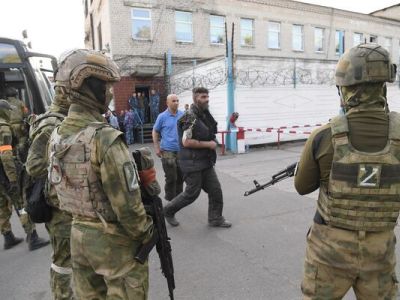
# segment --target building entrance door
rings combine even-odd
[[[137,86],[135,89],[138,98],[143,97],[143,101],[144,109],[143,113],[144,115],[144,124],[148,124],[151,122],[150,113],[150,102],[149,98],[150,94],[150,87],[148,86]]]

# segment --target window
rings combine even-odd
[[[151,30],[152,26],[151,17],[151,11],[148,9],[137,8],[133,8],[131,11],[132,25],[132,35],[134,39],[139,40],[151,40]]]
[[[377,36],[371,35],[369,41],[371,43],[377,43]]]
[[[345,47],[345,32],[340,30],[336,30],[335,39],[335,51],[336,55],[341,55],[344,53]]]
[[[386,36],[384,43],[384,47],[391,55],[392,45],[392,40],[391,38],[387,38]]]
[[[225,17],[222,16],[210,15],[210,43],[213,44],[223,44],[225,39]]]
[[[100,22],[97,28],[98,44],[98,48],[99,46],[98,50],[102,50],[102,37],[101,22]]]
[[[314,28],[314,48],[315,52],[323,52],[324,50],[324,29],[322,28],[316,28],[318,27]]]
[[[275,49],[279,49],[280,47],[280,25],[282,25],[278,22],[268,22],[268,48]]]
[[[21,57],[19,55],[16,48],[13,45],[4,43],[0,43],[0,64],[17,63],[22,63]]]
[[[254,21],[253,19],[249,19],[241,18],[240,23],[240,28],[241,32],[240,33],[241,41],[241,45],[244,46],[253,46],[254,44]]]
[[[192,18],[192,13],[188,12],[180,11],[175,11],[176,39],[176,41],[181,42],[193,42],[193,37]]]
[[[361,33],[354,33],[353,38],[353,46],[356,46],[362,43],[363,43],[363,34]]]
[[[292,44],[293,50],[298,51],[302,51],[304,50],[303,35],[303,25],[293,25],[292,32]]]

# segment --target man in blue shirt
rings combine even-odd
[[[183,190],[183,181],[182,174],[177,161],[177,155],[180,148],[178,139],[177,126],[177,121],[183,114],[183,112],[178,110],[179,102],[177,95],[173,94],[167,95],[167,109],[158,115],[152,132],[152,136],[155,149],[156,155],[162,159],[162,163],[165,175],[165,184],[164,188],[165,192],[165,199],[168,201],[172,200],[176,195],[180,194]]]

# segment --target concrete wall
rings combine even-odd
[[[327,123],[330,117],[335,116],[339,110],[339,99],[334,81],[335,61],[306,60],[296,59],[258,58],[239,57],[236,61],[236,75],[235,108],[240,114],[237,125],[242,127],[255,129],[260,128],[265,130],[269,128],[292,127],[298,125],[314,125]],[[200,65],[193,69],[171,76],[171,90],[179,95],[181,110],[186,103],[191,104],[192,100],[191,90],[194,82],[196,86],[203,86],[210,89],[210,108],[218,123],[219,130],[227,130],[227,95],[225,59],[221,59]],[[246,133],[246,144],[260,144],[278,141],[278,131],[274,130],[270,133],[250,132]],[[389,85],[389,100],[391,110],[400,110],[400,102],[396,101],[400,96],[399,82]],[[286,130],[279,138],[283,141],[307,138],[308,134],[289,134]],[[302,131],[310,131],[313,127],[301,127],[293,130]],[[296,86],[293,77],[296,73]]]

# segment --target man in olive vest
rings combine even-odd
[[[68,114],[59,127],[54,130],[49,140],[49,162],[48,181],[56,191],[61,209],[71,213],[73,217],[71,232],[71,256],[74,282],[73,286],[77,299],[147,299],[148,291],[148,263],[141,264],[134,259],[134,255],[142,244],[150,240],[152,236],[153,228],[151,217],[147,216],[141,199],[136,166],[122,137],[122,133],[108,125],[102,115],[107,110],[112,97],[111,91],[113,83],[119,81],[120,77],[117,64],[99,51],[79,49],[72,51],[60,61],[56,77],[58,86],[64,89],[71,103]]]
[[[173,226],[178,226],[179,223],[174,216],[177,212],[195,201],[203,189],[208,195],[209,202],[208,217],[208,224],[213,227],[220,227],[227,228],[231,227],[231,223],[226,220],[222,215],[223,207],[223,193],[214,166],[216,162],[216,151],[217,143],[215,134],[217,133],[217,123],[209,111],[209,93],[207,89],[202,87],[193,88],[193,103],[190,110],[186,112],[177,122],[180,148],[178,155],[179,164],[186,186],[185,190],[174,198],[165,206],[164,211],[166,221]]]
[[[70,242],[71,227],[72,217],[70,213],[59,209],[59,202],[54,188],[46,192],[46,201],[51,207],[51,213],[52,217],[50,221],[46,223],[46,227],[49,233],[53,250],[52,257],[52,262],[50,270],[50,284],[54,300],[66,300],[73,299],[73,295],[71,287],[71,280],[72,270],[71,265]],[[29,132],[31,143],[26,162],[26,171],[31,177],[33,181],[38,181],[42,178],[47,178],[48,161],[47,152],[47,145],[51,134],[55,127],[60,124],[68,112],[70,104],[65,91],[62,87],[58,87],[56,82],[55,96],[51,105],[47,112],[36,117],[32,123]]]
[[[20,243],[24,239],[16,238],[11,229],[10,219],[12,214],[12,206],[16,210],[23,228],[27,235],[27,239],[29,250],[35,250],[45,246],[50,242],[38,237],[35,226],[31,221],[24,208],[24,204],[21,196],[20,187],[18,180],[18,172],[16,162],[13,139],[12,130],[10,123],[11,110],[16,108],[12,106],[5,100],[0,100],[0,186],[0,230],[4,238],[4,249],[9,249]]]
[[[392,64],[388,52],[377,44],[361,44],[346,51],[337,64],[335,77],[344,114],[330,120],[329,124],[318,129],[312,133],[305,146],[295,176],[295,188],[302,195],[310,193],[319,188],[319,193],[314,221],[307,235],[307,243],[302,290],[305,299],[342,299],[350,288],[354,289],[357,299],[396,299],[397,289],[397,281],[395,271],[395,246],[396,240],[394,232],[400,208],[400,115],[393,112],[387,114],[386,83],[395,81],[396,66]]]

